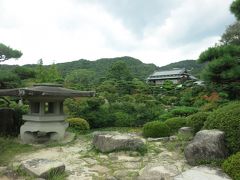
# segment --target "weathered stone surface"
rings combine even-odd
[[[173,135],[169,137],[169,140],[171,141],[175,141],[179,138],[177,136]]]
[[[111,152],[117,150],[137,150],[143,147],[144,145],[144,140],[139,137],[136,136],[131,134],[121,134],[117,132],[101,132],[99,133],[95,133],[93,139],[93,145],[94,145],[96,149],[100,150],[102,152]]]
[[[112,176],[108,176],[107,178],[106,176],[106,180],[118,180],[116,178]]]
[[[37,177],[40,177],[45,178],[51,170],[57,171],[59,172],[63,172],[65,169],[65,165],[61,162],[52,160],[44,159],[31,159],[29,160],[24,161],[21,163],[21,167],[28,173]]]
[[[141,157],[134,157],[123,155],[119,155],[121,156],[117,156],[118,161],[121,162],[139,162],[141,159]]]
[[[202,160],[208,160],[221,159],[227,156],[227,150],[225,146],[224,139],[224,132],[217,130],[203,130],[198,132],[191,143],[186,146],[184,152],[186,159],[187,160],[189,164],[193,165]]]
[[[107,167],[99,165],[95,165],[91,167],[92,170],[98,172],[98,173],[102,173],[102,174],[106,173],[110,171],[111,170],[107,168]]]
[[[179,175],[174,178],[174,180],[232,180],[228,176],[219,169],[212,168],[203,166],[198,166],[196,167],[195,167],[186,171]]]
[[[178,133],[185,134],[191,134],[193,131],[194,130],[190,127],[181,127],[178,131]]]
[[[149,164],[140,171],[139,174],[140,176],[136,179],[141,180],[173,180],[174,177],[180,173],[176,166],[170,165],[171,164],[166,165],[158,164]]]
[[[0,166],[0,175],[5,173],[7,171],[7,167],[5,166]]]
[[[169,137],[161,137],[159,138],[147,138],[147,141],[151,142],[155,142],[164,141],[164,142],[169,141]]]
[[[113,176],[119,180],[130,180],[134,179],[138,176],[138,172],[133,170],[119,170],[115,171],[113,175],[115,175]]]

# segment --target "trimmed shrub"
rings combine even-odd
[[[72,127],[77,130],[89,130],[90,128],[90,127],[87,121],[81,118],[69,118],[71,119],[67,119],[67,123],[68,121],[71,128]]]
[[[182,117],[174,117],[176,118],[171,118],[166,120],[164,123],[170,128],[170,132],[173,133],[177,132],[179,129],[180,128],[186,126],[186,118]]]
[[[198,109],[193,107],[189,107],[183,106],[182,107],[178,107],[174,108],[171,112],[172,113],[174,117],[181,116],[185,116],[185,117],[195,113],[198,112]]]
[[[194,134],[199,131],[201,130],[204,125],[205,120],[206,121],[209,114],[210,113],[204,112],[198,112],[198,113],[191,115],[187,117],[187,125],[193,128],[193,130]]]
[[[237,102],[233,102],[214,111],[210,114],[204,124],[204,128],[209,129],[217,129],[221,130],[225,132],[226,140],[227,144],[226,144],[230,152],[231,153],[235,153],[239,151],[240,151],[240,103],[239,101]]]
[[[133,126],[134,121],[132,120],[134,120],[131,116],[126,113],[122,112],[117,112],[115,113],[114,114],[115,122],[115,126],[120,127],[126,127]]]
[[[224,161],[222,165],[222,169],[232,178],[235,180],[240,180],[240,152],[237,152],[239,153],[233,155],[229,157]]]
[[[159,120],[164,121],[166,120],[174,117],[173,114],[172,114],[168,112],[166,113],[165,113],[159,116]]]
[[[146,137],[155,137],[153,138],[160,137],[165,137],[170,135],[170,130],[168,126],[164,123],[160,121],[151,121],[153,122],[146,123],[143,127],[143,136]]]

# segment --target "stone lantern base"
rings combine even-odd
[[[21,138],[24,143],[38,143],[48,141],[59,141],[63,139],[65,135],[65,131],[69,124],[63,121],[61,122],[34,122],[28,121],[23,124],[20,129],[20,134]]]

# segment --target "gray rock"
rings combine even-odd
[[[177,136],[173,135],[169,137],[169,140],[171,141],[175,141],[179,138]]]
[[[136,179],[137,175],[138,177],[138,172],[134,170],[118,170],[113,173],[113,174],[116,179],[121,180],[129,180]]]
[[[144,140],[139,137],[135,136],[137,135],[127,134],[121,134],[117,132],[102,132],[98,133],[94,133],[93,142],[94,147],[102,152],[111,152],[117,150],[136,150],[141,149],[144,145],[145,144]]]
[[[181,127],[178,131],[178,133],[183,134],[192,134],[193,130],[191,127]]]
[[[47,177],[48,174],[52,171],[62,172],[65,171],[65,165],[61,162],[52,160],[44,159],[32,159],[24,161],[21,164],[21,168],[31,175],[35,175],[33,176],[38,177],[44,178]]]
[[[198,162],[204,160],[213,160],[225,158],[227,154],[227,150],[225,146],[224,137],[224,132],[217,130],[202,130],[197,133],[192,142],[185,147],[184,152],[186,159],[187,160],[189,164],[194,165]]]
[[[155,142],[164,141],[164,142],[169,141],[169,137],[161,137],[159,138],[147,138],[147,141],[151,142]]]
[[[91,167],[91,170],[96,171],[96,172],[104,174],[110,171],[111,170],[107,168],[107,167],[99,165],[95,165]]]
[[[107,180],[117,180],[115,177],[111,176],[107,176],[106,179]]]
[[[195,167],[186,171],[179,175],[175,177],[174,176],[174,180],[232,180],[228,176],[219,169],[213,168],[202,166],[199,166]]]
[[[137,180],[173,180],[174,177],[180,173],[176,166],[170,164],[166,165],[158,164],[150,164],[145,167],[139,172],[139,178],[138,176]]]
[[[5,166],[0,166],[0,175],[5,173],[7,171],[7,167]]]

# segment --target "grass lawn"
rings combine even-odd
[[[38,149],[37,147],[34,147],[30,145],[24,144],[20,144],[17,140],[16,138],[8,137],[0,137],[0,165],[6,165],[17,155],[21,153],[29,152]]]

